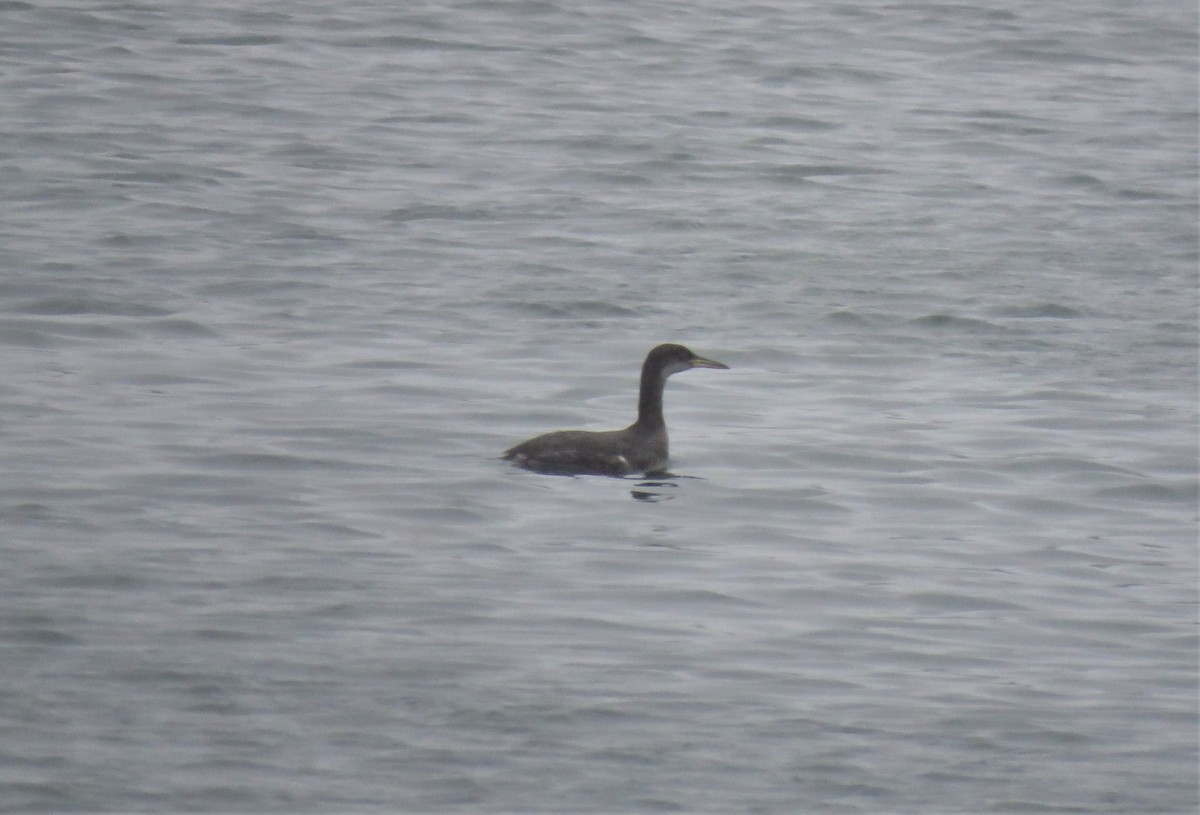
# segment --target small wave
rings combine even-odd
[[[588,300],[562,303],[522,303],[514,304],[515,308],[532,316],[543,317],[576,319],[589,318],[636,317],[642,315],[636,310],[603,301]]]
[[[820,165],[789,164],[771,166],[764,169],[764,174],[768,180],[782,182],[801,183],[813,178],[876,174],[880,174],[888,171],[863,165]]]
[[[933,314],[909,321],[913,325],[928,329],[958,331],[971,334],[988,333],[1001,333],[1004,329],[1000,326],[986,320],[943,314]]]
[[[1077,309],[1057,303],[1049,302],[1022,306],[1015,306],[997,309],[994,313],[1002,316],[1024,318],[1046,318],[1069,319],[1083,317],[1084,313]]]
[[[73,645],[82,644],[82,640],[56,628],[40,627],[22,628],[18,627],[8,631],[3,635],[3,639],[11,643],[20,643],[46,646],[67,645]]]
[[[341,39],[338,44],[342,46],[403,51],[438,50],[485,52],[510,52],[520,50],[514,47],[491,45],[484,43],[459,40],[447,40],[399,35],[359,37]]]
[[[826,314],[824,318],[827,322],[853,326],[866,326],[871,322],[868,318],[857,312],[849,310],[840,310]]]
[[[777,115],[762,118],[750,123],[754,127],[792,131],[805,131],[828,130],[838,127],[836,123],[808,117],[796,116]]]
[[[1196,482],[1188,481],[1176,484],[1169,484],[1161,482],[1143,483],[1101,488],[1094,493],[1095,497],[1108,501],[1116,500],[1123,501],[1177,503],[1195,504],[1200,496]]]
[[[141,588],[146,584],[146,580],[141,576],[126,572],[101,572],[93,572],[79,573],[49,577],[40,581],[43,585],[72,589],[130,590]]]
[[[968,594],[930,591],[911,594],[908,599],[927,612],[940,612],[947,613],[977,611],[991,611],[1014,610],[1021,609],[1019,605],[1006,601],[981,597]]]
[[[285,38],[274,35],[262,35],[247,34],[243,35],[195,36],[188,36],[177,38],[176,43],[182,45],[246,46],[276,45],[285,42]]]
[[[200,323],[185,319],[165,319],[163,320],[155,320],[144,323],[143,327],[156,334],[186,338],[211,338],[221,336],[218,332]]]
[[[49,316],[64,316],[89,314],[111,316],[160,317],[170,315],[173,311],[138,303],[106,300],[82,295],[74,296],[43,297],[14,310],[20,313]]]
[[[63,340],[47,332],[23,326],[2,326],[0,330],[0,345],[8,347],[46,349],[60,346],[64,344]]]
[[[228,452],[201,456],[192,460],[195,465],[208,469],[239,471],[257,471],[278,472],[311,470],[332,471],[359,470],[364,466],[350,461],[262,452]]]
[[[1137,475],[1134,471],[1084,458],[1078,457],[1047,455],[1028,455],[1011,457],[996,464],[995,469],[1002,472],[1017,474],[1068,475],[1075,476],[1086,474],[1102,474],[1130,476]]]
[[[391,210],[386,216],[389,221],[396,223],[405,223],[426,220],[462,221],[478,221],[489,220],[495,217],[494,213],[484,208],[468,208],[438,205],[415,205],[406,207],[402,207]]]

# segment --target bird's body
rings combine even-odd
[[[576,430],[556,431],[532,438],[506,451],[503,458],[527,469],[550,474],[589,474],[615,476],[663,471],[668,461],[668,438],[662,410],[662,396],[666,381],[671,374],[694,367],[727,369],[724,364],[700,357],[682,345],[664,344],[656,347],[648,354],[643,365],[640,383],[638,419],[625,429],[599,432]]]
[[[516,446],[505,453],[504,458],[527,469],[549,474],[586,474],[620,476],[636,473],[655,472],[664,469],[667,462],[668,444],[665,429],[656,434],[642,434],[635,425],[627,429],[598,432],[575,430],[558,431],[541,435]]]

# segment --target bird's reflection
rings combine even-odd
[[[677,489],[679,485],[673,481],[661,480],[639,482],[631,492],[631,496],[636,500],[646,502],[657,502],[669,500],[676,497],[667,490]]]

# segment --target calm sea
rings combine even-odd
[[[0,3],[0,804],[4,812],[1195,812],[1197,784],[1197,8],[1185,0],[927,3],[523,0],[519,2],[61,3],[9,0]],[[553,428],[619,428],[633,419],[637,371],[648,348],[670,340],[732,366],[675,376],[666,393],[674,477],[651,480],[537,476],[496,460],[512,443]]]

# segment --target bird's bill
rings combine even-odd
[[[691,367],[696,368],[729,369],[729,366],[719,362],[710,359],[699,357],[695,357],[690,362]]]

